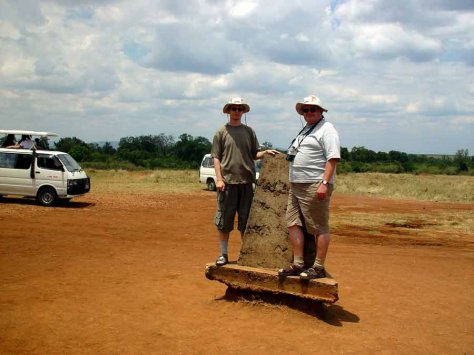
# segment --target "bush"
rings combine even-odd
[[[404,169],[401,163],[397,162],[392,162],[390,163],[377,163],[372,165],[371,171],[383,173],[392,173],[396,174],[403,173]]]
[[[137,166],[130,162],[126,161],[125,161],[111,160],[113,161],[99,162],[85,162],[81,163],[81,166],[85,169],[111,170],[141,170]]]

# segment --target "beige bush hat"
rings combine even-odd
[[[303,115],[303,106],[306,105],[312,105],[320,107],[324,112],[327,112],[328,110],[324,108],[322,102],[317,96],[313,95],[311,96],[305,97],[302,102],[298,102],[296,105],[296,111],[301,115]]]
[[[250,106],[244,103],[242,98],[236,97],[234,97],[230,99],[228,103],[227,102],[223,108],[223,113],[227,114],[231,113],[229,111],[231,106],[242,106],[243,110],[243,113],[246,113],[250,111]]]

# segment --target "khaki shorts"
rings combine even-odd
[[[333,190],[333,185],[328,185],[328,194],[325,200],[318,200],[316,192],[321,182],[317,182],[315,183],[291,183],[286,214],[287,226],[289,227],[297,225],[303,227],[305,227],[308,233],[317,235],[329,233],[329,206],[330,200]]]
[[[251,182],[247,184],[225,184],[225,191],[217,191],[217,211],[215,217],[214,222],[218,230],[227,233],[234,229],[234,221],[236,213],[238,214],[238,230],[244,233],[247,223],[253,198],[253,186]]]

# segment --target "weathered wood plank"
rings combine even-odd
[[[206,277],[211,280],[216,280],[234,288],[238,288],[261,292],[268,292],[276,294],[286,294],[334,304],[338,299],[338,285],[336,281],[330,277],[311,280],[302,280],[298,277],[279,277],[276,271],[268,269],[257,268],[233,264],[229,264],[219,267],[212,263],[206,264]]]

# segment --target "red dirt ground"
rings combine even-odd
[[[407,354],[411,353],[472,354],[474,350],[474,234],[438,233],[434,221],[446,211],[473,209],[474,205],[387,200],[335,195],[332,204],[332,220],[337,222],[327,262],[328,269],[339,283],[339,302],[314,312],[293,306],[225,297],[226,285],[205,279],[204,264],[214,261],[219,253],[215,230],[211,222],[215,206],[214,193],[203,191],[192,194],[117,194],[93,192],[62,207],[46,208],[35,205],[32,201],[14,198],[3,199],[0,205],[0,353],[57,354],[191,354],[238,353],[242,354],[363,353]],[[405,213],[413,218],[410,223],[399,225],[391,221],[374,230],[339,222],[355,211],[370,213]],[[236,232],[231,237],[231,259],[237,259],[240,242]],[[435,216],[431,222],[417,216],[429,214]]]

